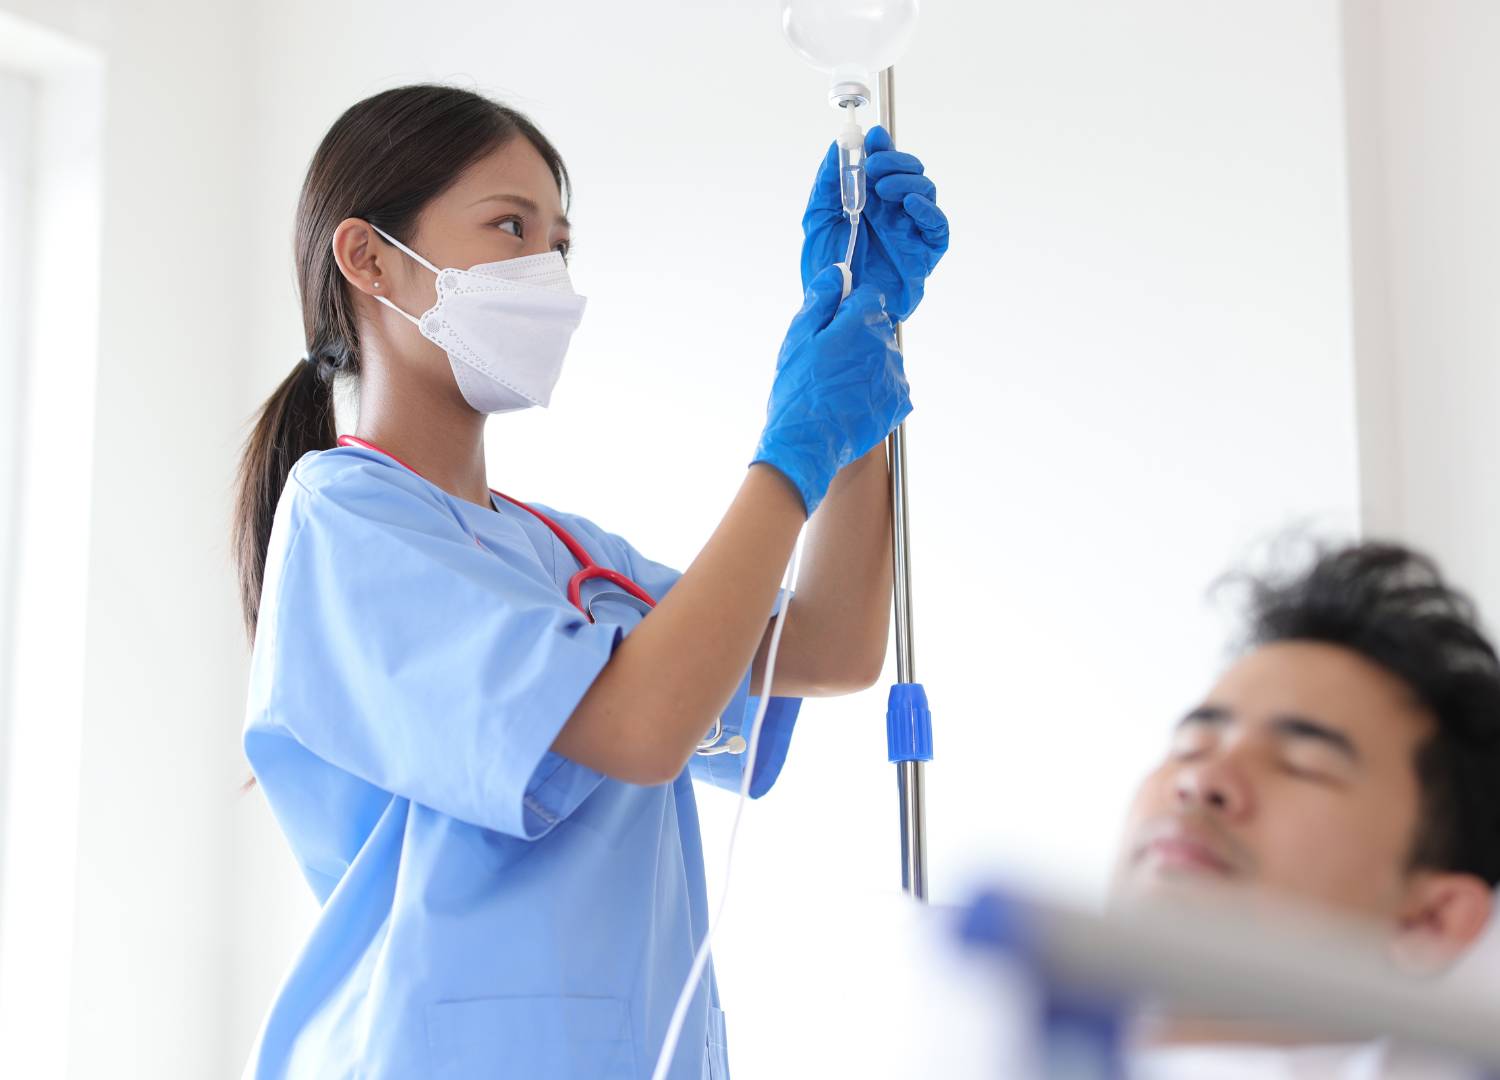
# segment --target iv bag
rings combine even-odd
[[[893,65],[907,47],[916,27],[919,0],[779,0],[784,35],[795,50],[812,65],[830,73],[835,83],[850,81],[868,84],[878,72]]]

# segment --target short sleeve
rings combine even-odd
[[[603,777],[554,753],[549,748],[620,641],[620,628],[591,624],[559,594],[528,546],[487,549],[423,479],[382,461],[344,455],[336,464],[294,469],[281,505],[263,593],[245,741],[247,754],[276,810],[280,778],[260,772],[288,758],[283,745],[288,738],[326,763],[364,782],[461,820],[524,839],[537,839],[580,804]]]
[[[773,786],[785,762],[802,699],[771,696],[762,725],[750,789],[751,798],[760,798]],[[694,780],[737,792],[742,782],[747,753],[725,753],[711,755],[693,754],[688,766]],[[751,673],[747,669],[721,717],[723,743],[739,734],[749,743],[752,725],[761,700],[750,685]],[[680,572],[644,557],[623,539],[611,536],[623,549],[631,568],[631,577],[659,601],[681,576]],[[790,594],[782,589],[767,619],[780,612]]]

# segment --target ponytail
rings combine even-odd
[[[331,367],[324,361],[301,360],[276,389],[261,410],[244,447],[239,469],[232,541],[237,564],[242,613],[249,638],[254,641],[268,546],[276,507],[293,465],[307,452],[333,448],[336,438]]]

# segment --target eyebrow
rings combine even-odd
[[[485,196],[470,204],[471,207],[490,201],[502,201],[509,202],[520,207],[535,216],[541,216],[541,210],[538,204],[529,198],[520,195],[507,193],[499,193]],[[572,224],[566,216],[560,214],[555,220],[556,224],[571,230]]]
[[[1293,714],[1280,714],[1272,718],[1271,725],[1275,734],[1283,738],[1313,741],[1329,747],[1354,764],[1360,763],[1360,754],[1352,740],[1341,731],[1304,716]],[[1232,711],[1222,706],[1202,705],[1187,713],[1177,725],[1179,729],[1190,725],[1223,726],[1235,720]]]

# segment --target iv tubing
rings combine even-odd
[[[726,852],[723,888],[707,932],[694,958],[693,964],[678,999],[652,1075],[652,1080],[665,1080],[679,1041],[688,1010],[707,963],[713,938],[720,923],[728,896],[735,844],[753,776],[762,724],[770,701],[774,670],[791,591],[796,587],[802,541],[800,537],[789,562],[783,584],[785,598],[776,617],[766,661],[758,709],[752,723],[736,808]]]

